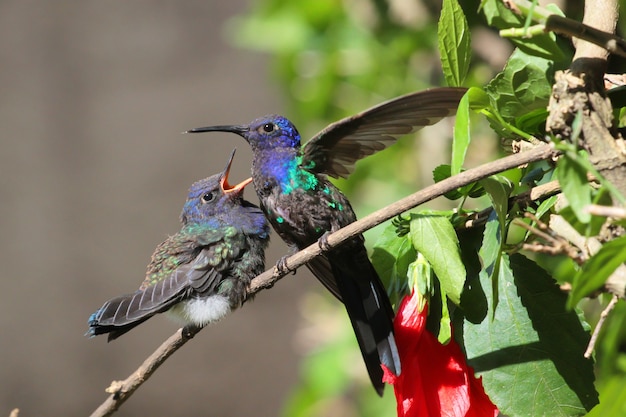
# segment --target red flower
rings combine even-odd
[[[399,417],[493,417],[498,415],[498,410],[485,393],[480,379],[475,378],[473,369],[469,367],[459,346],[453,339],[446,345],[440,344],[434,335],[425,329],[427,314],[427,304],[420,313],[417,293],[414,292],[411,297],[404,297],[394,322],[395,335],[402,366],[401,374],[396,376],[383,366],[385,382],[393,384],[397,402],[397,412]]]

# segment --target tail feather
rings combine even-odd
[[[352,324],[370,378],[377,392],[381,395],[384,389],[384,385],[382,381],[383,373],[380,365],[384,364],[394,374],[399,375],[401,371],[401,366],[393,331],[393,322],[394,312],[385,290],[375,270],[369,261],[365,248],[360,242],[355,242],[347,247],[342,247],[330,253],[328,257],[342,297]]]
[[[322,256],[318,256],[309,261],[306,265],[308,268],[315,276],[329,291],[333,295],[340,301],[343,301],[340,292],[334,273],[327,257]]]
[[[143,316],[132,319],[120,320],[120,318],[124,316],[119,313],[124,310],[124,304],[128,304],[132,295],[128,295],[115,298],[106,302],[101,308],[91,315],[88,321],[89,328],[86,335],[92,337],[102,334],[108,334],[107,340],[110,342],[152,317],[155,313],[144,314]]]
[[[137,297],[143,295],[141,290],[136,293],[117,297],[106,302],[101,308],[91,315],[88,321],[89,328],[86,334],[91,337],[108,333],[108,341],[113,340],[124,334],[151,317],[155,313],[149,313],[141,315],[134,314],[134,317],[129,317],[128,308]]]
[[[185,282],[181,279],[168,279],[131,294],[120,296],[107,301],[101,308],[91,315],[88,321],[89,328],[86,334],[91,337],[102,334],[108,333],[108,341],[114,340],[158,313],[164,312],[183,299],[188,288]],[[172,274],[177,278],[182,274]]]

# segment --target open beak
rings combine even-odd
[[[223,173],[222,177],[220,181],[220,185],[222,190],[225,194],[229,194],[234,193],[235,195],[241,193],[246,186],[252,182],[252,178],[250,177],[243,181],[233,186],[228,183],[228,178],[233,159],[236,151],[236,149],[233,149],[226,167]]]
[[[224,125],[220,126],[214,126],[202,127],[190,129],[183,133],[193,133],[214,132],[226,132],[235,133],[242,136],[249,131],[249,127],[242,125]]]

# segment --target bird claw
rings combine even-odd
[[[328,241],[328,237],[331,233],[327,231],[318,239],[318,245],[323,253],[327,252],[331,250],[331,247]]]
[[[203,326],[199,326],[194,324],[188,324],[182,328],[182,337],[185,339],[191,339],[201,330]]]
[[[275,269],[278,275],[286,275],[291,272],[295,275],[295,270],[292,271],[288,266],[287,263],[287,259],[291,256],[289,255],[285,255],[278,260],[275,266]]]

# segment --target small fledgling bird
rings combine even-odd
[[[188,133],[216,131],[231,132],[240,135],[251,145],[253,152],[252,179],[264,212],[275,230],[292,249],[302,249],[320,240],[322,245],[326,233],[335,231],[355,221],[356,217],[347,199],[325,176],[348,177],[357,160],[381,150],[394,143],[398,137],[434,123],[455,113],[466,88],[435,88],[396,98],[355,115],[331,124],[302,146],[300,135],[294,125],[283,116],[271,115],[259,118],[246,125],[213,126],[191,129]],[[371,380],[380,396],[384,390],[382,364],[397,375],[401,373],[401,365],[393,333],[393,310],[384,287],[368,258],[363,236],[359,235],[336,248],[310,261],[307,266],[327,289],[345,304]],[[284,262],[279,262],[278,267],[284,266]]]
[[[246,299],[246,290],[251,279],[264,271],[264,253],[269,241],[269,226],[263,213],[258,207],[243,199],[243,189],[251,182],[250,178],[232,187],[227,181],[235,151],[233,151],[223,172],[192,184],[181,215],[182,229],[158,245],[147,268],[145,280],[136,292],[111,299],[89,317],[87,336],[93,336],[108,333],[108,341],[115,339],[158,313],[167,312],[187,325],[193,327],[201,327],[221,318],[242,305]]]

